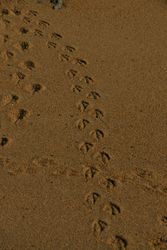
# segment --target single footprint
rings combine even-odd
[[[19,99],[19,97],[18,96],[14,94],[15,95],[11,95],[11,102],[12,104],[16,103]]]
[[[91,92],[87,94],[87,98],[88,98],[96,100],[100,98],[101,97],[99,93],[95,91],[91,91]]]
[[[109,238],[107,242],[110,246],[111,245],[113,250],[123,250],[127,249],[128,244],[127,240],[123,237],[119,235],[115,235],[115,237]]]
[[[104,114],[102,110],[98,109],[95,109],[90,112],[93,117],[97,119],[101,119],[100,120],[104,117]]]
[[[54,42],[49,41],[47,44],[47,47],[50,48],[56,48],[57,46],[58,45]]]
[[[72,59],[71,58],[69,55],[65,54],[60,54],[59,53],[58,58],[61,62],[68,62]]]
[[[31,20],[29,17],[25,16],[23,18],[23,22],[26,24],[28,24],[32,21]]]
[[[90,132],[90,136],[91,136],[97,141],[99,141],[104,138],[104,132],[102,130],[98,129],[97,129],[95,130],[94,130]]]
[[[33,61],[29,60],[25,62],[25,66],[30,70],[34,69],[35,67],[35,63]]]
[[[85,199],[88,206],[88,207],[92,209],[93,207],[100,198],[101,197],[99,193],[96,192],[90,193],[88,195],[87,194]]]
[[[28,15],[33,16],[38,16],[39,14],[37,11],[33,10],[29,10]]]
[[[3,8],[1,12],[3,16],[4,15],[9,15],[9,10],[7,8]]]
[[[31,84],[32,83],[29,84],[25,84],[21,87],[30,94],[32,95],[40,93],[41,91],[46,89],[44,85],[43,87],[40,83],[35,83]]]
[[[90,121],[86,119],[79,119],[76,123],[77,128],[80,130],[82,130],[86,128],[89,123],[90,125]]]
[[[92,227],[94,236],[97,238],[98,238],[100,237],[102,233],[106,231],[108,227],[108,223],[103,220],[99,219],[94,222],[93,223]]]
[[[28,49],[29,47],[29,43],[25,41],[21,42],[20,41],[20,46],[23,51]]]
[[[161,221],[166,227],[167,225],[167,216],[162,216]]]
[[[109,162],[111,158],[108,153],[107,153],[103,151],[98,153],[95,155],[95,158],[105,165],[105,164],[109,164],[107,163]]]
[[[21,26],[20,31],[22,34],[27,34],[29,32],[28,28],[22,27]]]
[[[78,93],[82,92],[83,88],[82,86],[78,85],[72,85],[71,88],[72,92],[77,93]]]
[[[27,111],[24,109],[20,109],[17,116],[17,122],[19,120],[23,120],[26,116],[27,115]]]
[[[5,137],[2,137],[0,141],[0,145],[3,147],[8,144],[8,140],[9,141],[7,137],[3,136]]]
[[[87,111],[88,108],[90,104],[88,104],[90,103],[84,100],[80,101],[82,102],[77,103],[77,107],[79,110],[79,111],[83,113],[83,112]]]
[[[83,166],[83,171],[85,180],[87,181],[92,179],[96,176],[99,171],[96,167],[92,166],[87,167]]]
[[[51,34],[51,38],[57,40],[63,39],[61,38],[63,37],[59,34],[55,32],[54,32],[52,33]]]
[[[7,27],[8,27],[8,26],[11,22],[7,19],[3,19],[3,21]]]
[[[8,105],[11,101],[11,96],[9,95],[4,95],[6,94],[2,95],[4,94],[0,95],[0,106],[2,106],[3,107]]]
[[[35,29],[34,32],[34,36],[42,37],[43,36],[43,32],[40,30],[39,29]]]
[[[0,106],[7,106],[7,105],[16,103],[18,101],[19,97],[16,95],[10,94],[12,95],[1,95],[0,98]]]
[[[89,85],[89,84],[93,84],[94,82],[93,78],[89,76],[85,76],[81,78],[80,81],[85,83]]]
[[[166,250],[167,248],[167,238],[164,236],[162,236],[160,237],[152,242],[154,243],[152,244],[155,250]]]
[[[70,46],[66,45],[68,46],[63,47],[63,50],[67,52],[72,53],[76,51],[75,47]]]
[[[8,42],[9,40],[9,35],[5,34],[4,37],[4,43]]]
[[[113,216],[115,216],[121,213],[121,210],[119,206],[111,202],[108,203],[110,204],[105,205],[103,209],[103,210]]]
[[[19,109],[19,110],[12,112],[10,115],[11,118],[15,124],[20,121],[21,121],[27,116],[28,112],[24,109]]]
[[[13,10],[14,14],[17,16],[21,15],[21,10],[16,8],[16,6]]]
[[[63,0],[50,0],[50,1],[53,5],[53,7],[51,8],[56,9],[61,9],[63,6]]]
[[[85,143],[81,143],[79,146],[79,150],[84,154],[88,153],[93,147],[93,144],[88,142],[83,142]]]
[[[9,60],[13,58],[14,57],[14,53],[11,51],[7,50],[6,53],[6,55]]]
[[[20,71],[18,71],[17,73],[16,71],[17,78],[18,76],[19,81],[24,79],[26,76],[25,74]]]
[[[42,84],[37,83],[33,83],[35,84],[29,84],[24,86],[24,89],[33,95],[40,92],[40,91],[45,89],[46,88],[41,85]]]
[[[77,59],[74,60],[73,63],[81,66],[86,66],[87,64],[87,62],[85,60],[77,58]]]
[[[41,20],[40,20],[38,24],[41,28],[46,28],[50,25],[47,21]]]
[[[76,70],[72,69],[71,69],[67,71],[66,72],[67,76],[71,79],[75,79],[76,75],[77,77],[78,72]]]
[[[99,181],[99,185],[104,187],[108,192],[109,190],[109,192],[113,190],[113,187],[114,189],[117,185],[117,182],[112,178],[108,178],[102,177]]]
[[[36,83],[32,85],[32,89],[33,93],[35,93],[39,92],[42,88],[42,86],[38,83]]]

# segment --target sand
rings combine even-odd
[[[167,3],[163,0],[100,0],[65,0],[62,8],[54,10],[50,1],[23,0],[9,1],[2,0],[0,6],[0,158],[0,250],[7,250],[152,250],[167,249],[167,178],[166,149],[167,71]]]

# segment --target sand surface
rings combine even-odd
[[[166,159],[167,64],[167,1],[161,0],[66,0],[61,10],[54,10],[48,0],[25,0],[9,1],[1,0],[0,9],[0,250],[162,250],[167,249],[167,168]]]

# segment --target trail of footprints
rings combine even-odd
[[[67,67],[65,74],[71,83],[70,89],[74,94],[78,94],[78,101],[76,104],[76,108],[79,113],[79,118],[76,122],[76,128],[82,133],[85,129],[89,129],[89,125],[93,124],[94,129],[89,131],[89,137],[78,145],[78,150],[89,158],[89,152],[93,152],[92,163],[95,159],[106,166],[110,160],[110,154],[102,150],[97,152],[96,148],[96,144],[100,144],[100,142],[105,136],[105,131],[99,127],[96,128],[96,119],[101,121],[104,117],[104,111],[97,107],[95,102],[101,99],[101,95],[94,87],[95,81],[90,74],[80,74],[79,70],[75,68],[75,66],[83,68],[87,67],[88,63],[86,60],[75,56],[76,51],[77,51],[75,47],[70,45],[60,46],[60,42],[62,38],[61,34],[54,32],[50,34],[50,40],[46,43],[47,49],[56,49],[57,58],[61,63],[66,63]],[[23,17],[23,22],[25,26],[20,27],[19,32],[23,37],[23,40],[18,45],[23,52],[30,49],[29,43],[26,39],[31,30],[28,27],[34,17],[38,17],[39,13],[36,11],[30,10],[28,15]],[[110,223],[99,218],[95,219],[92,223],[92,232],[96,239],[101,238],[101,234],[108,229]],[[102,195],[99,192],[93,191],[86,195],[85,200],[88,207],[92,209],[102,199]],[[50,24],[47,21],[39,19],[38,26],[33,30],[33,35],[39,37],[44,37],[44,32]],[[91,166],[84,167],[84,176],[86,183],[90,182],[95,177],[98,170],[93,165]],[[24,120],[27,116],[28,111],[23,108],[13,111],[12,118],[15,124],[22,120]],[[116,216],[122,212],[118,205],[110,201],[105,207],[104,210],[112,216]],[[23,69],[15,72],[15,76],[17,79],[17,85],[26,78],[26,74]],[[36,68],[35,62],[31,59],[24,61],[25,68],[32,71]],[[123,247],[118,249],[125,249],[126,245],[123,238],[115,236],[115,244],[122,245]],[[106,181],[106,190],[116,186],[115,180],[107,178]],[[33,83],[31,85],[33,93],[41,91],[42,86],[38,83]],[[8,142],[8,138],[2,136],[1,142],[1,146],[5,146]],[[16,102],[20,99],[17,95],[13,95],[10,101],[12,103]],[[12,51],[6,51],[9,60],[15,55]],[[8,34],[4,38],[4,43],[7,43],[10,38]],[[5,16],[9,15],[9,10],[2,10]],[[79,96],[85,91],[87,92],[83,99]],[[15,10],[15,15],[21,15],[21,12]]]
[[[34,10],[30,10],[27,15],[22,17],[22,22],[18,31],[23,40],[18,42],[18,45],[23,53],[32,48],[31,47],[28,41],[28,33],[38,38],[46,40],[46,47],[55,51],[58,60],[62,63],[64,63],[67,80],[70,84],[69,88],[75,96],[78,96],[78,100],[76,103],[76,110],[78,113],[78,119],[76,122],[76,128],[82,134],[87,130],[87,136],[78,145],[79,152],[84,155],[85,162],[90,162],[87,164],[84,163],[82,167],[83,175],[86,185],[94,183],[98,190],[91,190],[85,196],[85,203],[88,209],[92,211],[98,207],[101,212],[97,218],[92,221],[92,233],[97,241],[104,241],[111,246],[111,249],[124,250],[128,248],[128,240],[122,235],[116,232],[111,237],[110,230],[112,227],[112,220],[117,217],[121,216],[122,210],[117,202],[109,200],[105,197],[104,192],[101,192],[102,188],[106,189],[106,194],[114,191],[117,187],[117,181],[111,177],[105,177],[102,170],[110,164],[111,157],[110,153],[102,149],[101,148],[101,142],[105,140],[106,132],[103,125],[104,125],[105,113],[99,106],[102,95],[96,89],[96,81],[92,75],[88,71],[88,61],[77,56],[77,50],[75,46],[67,45],[62,45],[63,36],[53,31],[49,36],[49,39],[45,37],[45,31],[51,25],[47,21],[40,18],[38,12]],[[15,70],[13,74],[16,80],[18,85],[26,78],[27,72],[24,68],[30,71],[32,71],[36,68],[36,64],[31,57],[24,62],[24,67],[19,69],[13,66]],[[23,108],[17,109],[13,109],[10,115],[12,120],[16,125],[23,120],[28,118],[29,111]],[[20,98],[17,94],[13,93],[5,99],[2,95],[0,108],[12,105],[13,108],[18,103]],[[10,25],[10,21],[8,21],[7,16],[12,12],[15,14],[15,18],[22,15],[21,11],[15,7],[14,10],[2,9],[3,20],[6,25]],[[34,83],[33,80],[29,90],[32,95],[39,92],[45,87],[38,83]],[[0,139],[0,146],[5,147],[11,139],[6,136],[2,136]],[[16,56],[12,50],[6,50],[7,62]],[[10,34],[6,34],[4,37],[4,45],[10,41]],[[155,243],[154,247],[159,244],[166,244],[166,241],[160,240]],[[35,28],[28,27],[33,22],[37,23],[36,24]],[[166,224],[167,218],[163,217],[163,223]]]

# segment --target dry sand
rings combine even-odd
[[[167,1],[161,0],[66,0],[61,10],[53,10],[49,0],[38,1],[34,0],[7,1],[1,0],[0,13],[0,145],[0,250],[141,250],[152,250],[167,249],[167,183],[166,144],[165,132],[166,128],[167,69]]]

